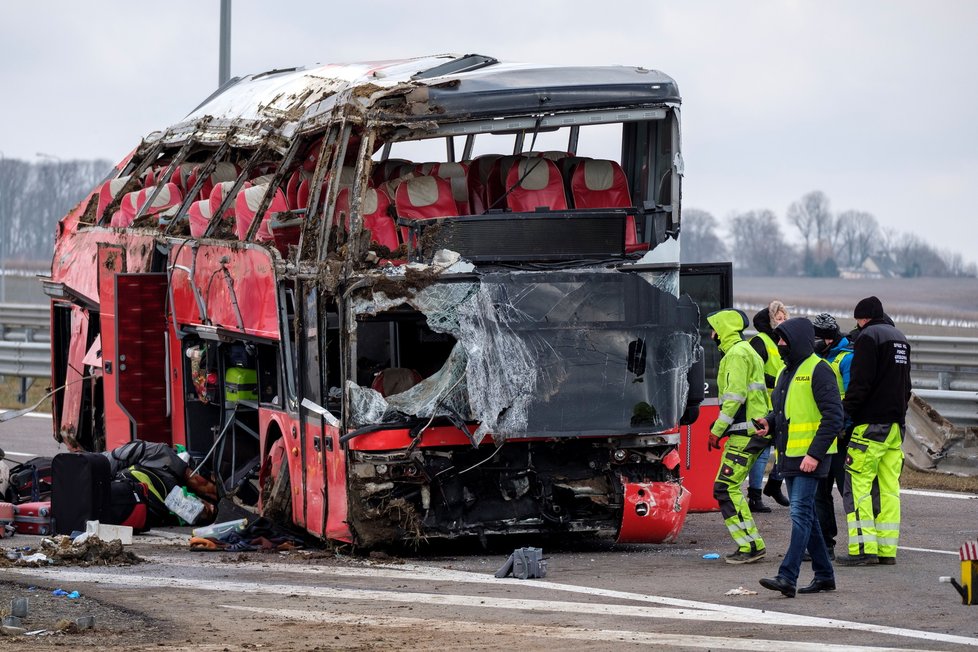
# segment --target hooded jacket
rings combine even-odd
[[[860,329],[854,341],[849,383],[843,405],[854,424],[882,424],[897,423],[903,426],[911,392],[910,363],[910,346],[906,338],[894,325],[891,319],[884,314],[873,319]]]
[[[772,325],[769,308],[763,308],[754,315],[752,322],[758,334],[749,340],[749,344],[759,355],[764,366],[765,376],[765,383],[769,391],[773,389],[777,374],[784,365],[778,353],[770,351],[763,336],[767,336],[775,346],[776,339]]]
[[[814,328],[808,319],[799,317],[786,320],[775,331],[776,338],[783,338],[789,348],[785,361],[786,366],[779,375],[772,396],[773,411],[768,417],[770,429],[774,433],[775,445],[778,451],[778,468],[784,476],[803,475],[800,466],[803,457],[789,457],[785,454],[788,438],[788,425],[784,410],[789,388],[801,363],[814,355]],[[843,427],[843,411],[836,377],[828,363],[820,359],[811,375],[811,391],[821,416],[819,426],[806,454],[820,461],[812,476],[827,477],[833,455],[826,452]]]
[[[721,438],[732,424],[738,424],[736,434],[745,435],[752,434],[756,430],[749,420],[763,417],[767,409],[766,389],[764,383],[763,363],[758,355],[743,338],[742,332],[746,326],[746,318],[740,311],[727,309],[715,312],[707,316],[707,321],[719,337],[719,348],[722,355],[718,368],[717,381],[719,397],[721,401],[720,414],[710,431]],[[746,424],[745,428],[739,426]]]

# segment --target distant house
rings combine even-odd
[[[896,263],[889,255],[883,254],[873,256],[867,256],[863,261],[860,266],[853,268],[844,268],[840,269],[840,277],[850,279],[864,279],[895,278],[901,276]]]

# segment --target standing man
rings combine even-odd
[[[727,529],[739,548],[725,557],[726,562],[732,564],[752,563],[761,560],[766,554],[765,545],[758,531],[748,504],[744,498],[742,486],[750,468],[759,453],[770,445],[770,440],[753,436],[756,429],[751,420],[763,417],[767,410],[767,398],[763,375],[763,365],[758,355],[744,339],[742,332],[748,325],[747,316],[739,310],[727,309],[709,314],[707,320],[713,330],[711,337],[717,342],[722,357],[718,369],[717,384],[721,405],[719,417],[712,426],[708,447],[720,449],[722,438],[728,437],[714,485],[714,496],[717,500]]]
[[[829,365],[815,354],[813,349],[814,331],[812,323],[805,318],[792,318],[781,324],[775,331],[786,367],[779,376],[772,396],[773,410],[766,418],[760,420],[761,434],[773,432],[778,455],[777,464],[787,482],[792,527],[790,541],[776,577],[760,579],[760,584],[766,588],[780,592],[787,597],[794,597],[801,564],[806,549],[810,552],[814,574],[812,582],[797,592],[810,593],[836,590],[834,570],[815,515],[814,500],[819,481],[828,475],[832,459],[837,449],[836,438],[843,425],[843,411],[836,379]]]
[[[847,471],[843,500],[847,514],[849,538],[849,556],[838,561],[843,565],[895,564],[900,525],[899,478],[903,464],[902,442],[904,434],[905,418],[911,391],[910,368],[910,347],[905,336],[896,328],[877,297],[872,296],[857,302],[854,313],[859,331],[854,342],[850,378],[843,405],[854,426],[847,453],[846,467]]]
[[[836,521],[833,488],[837,487],[841,496],[844,492],[845,476],[845,451],[848,445],[850,424],[847,419],[843,430],[839,433],[838,442],[839,454],[834,455],[827,478],[820,480],[815,499],[815,509],[822,535],[828,549],[830,559],[835,560],[834,550],[838,529]],[[842,335],[837,322],[830,313],[820,313],[813,321],[815,336],[815,353],[830,365],[835,375],[841,397],[844,397],[850,378],[850,369],[853,351],[848,338]]]
[[[773,391],[777,375],[784,366],[774,339],[774,329],[789,318],[786,306],[780,300],[774,300],[767,307],[756,313],[752,321],[758,333],[748,341],[761,358],[764,365],[764,376],[768,397],[768,412],[771,408],[770,396]],[[765,485],[764,477],[771,450],[771,446],[760,453],[750,470],[748,478],[748,499],[750,508],[753,513],[766,513],[772,510],[763,503],[762,494],[773,498],[779,505],[788,506],[789,501],[782,491],[782,479],[774,466]]]

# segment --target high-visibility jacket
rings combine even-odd
[[[788,437],[784,454],[788,457],[802,457],[806,455],[818,429],[821,419],[821,413],[815,401],[812,389],[811,380],[815,367],[821,360],[817,355],[813,354],[799,365],[788,389],[784,411],[788,426]],[[833,440],[827,452],[832,453],[837,452],[837,441]]]
[[[774,384],[779,372],[786,366],[781,358],[780,353],[775,342],[767,333],[760,332],[751,339],[757,339],[762,342],[766,353],[764,364],[765,383],[766,383],[769,396],[773,392]]]
[[[707,320],[719,336],[719,347],[723,355],[718,368],[717,383],[721,406],[719,416],[710,431],[719,438],[727,434],[751,435],[756,431],[750,420],[764,417],[768,411],[768,399],[763,378],[763,364],[759,355],[742,337],[741,332],[745,326],[745,320],[740,312],[733,310],[721,310],[708,316]]]

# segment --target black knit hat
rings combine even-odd
[[[828,313],[822,313],[814,317],[813,324],[816,337],[823,339],[830,339],[834,340],[840,337],[840,331],[838,323],[832,315]]]
[[[875,296],[870,296],[859,301],[855,306],[853,316],[856,319],[871,319],[884,317],[885,315],[881,301]]]

